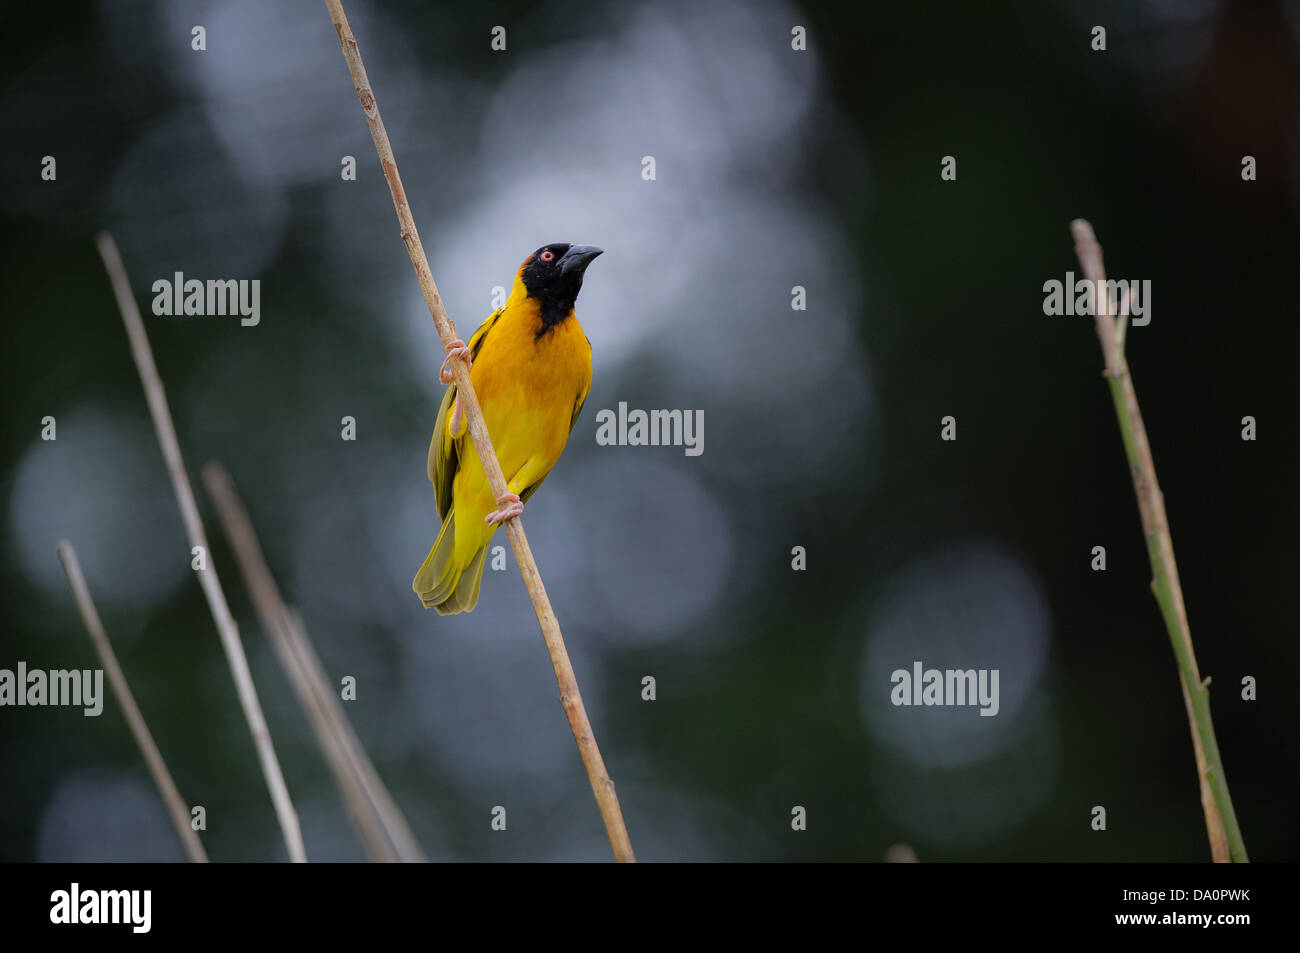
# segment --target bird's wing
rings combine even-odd
[[[589,393],[592,378],[588,377],[586,384],[576,398],[570,422],[570,434],[575,425]],[[545,478],[544,476],[520,492],[520,502],[526,502],[540,486]],[[588,341],[589,349],[591,343]]]
[[[433,433],[427,461],[427,472],[435,490],[437,509],[441,518],[445,518],[452,505],[452,487],[459,466],[462,435],[454,436],[448,431],[457,389],[454,383],[449,385],[442,401]],[[472,361],[477,358],[488,333],[505,309],[497,309],[482,323],[468,342]]]
[[[570,423],[570,434],[574,427],[590,391],[591,379],[589,374],[585,385],[582,390],[576,398]],[[590,349],[589,341],[588,345]]]

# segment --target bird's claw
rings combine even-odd
[[[485,516],[485,522],[497,524],[518,516],[522,514],[524,506],[517,494],[507,492],[497,499],[499,509],[490,513]]]
[[[439,377],[440,383],[445,385],[454,381],[449,362],[455,357],[464,357],[468,365],[472,365],[471,353],[469,349],[461,339],[457,338],[445,346],[446,357],[439,370]]]

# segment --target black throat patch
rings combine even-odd
[[[541,325],[536,335],[537,340],[567,319],[573,312],[575,295],[556,293],[555,289],[548,288],[539,294],[529,296],[538,300]]]
[[[565,272],[562,265],[563,256],[571,247],[567,243],[542,247],[525,265],[519,274],[530,298],[538,302],[541,325],[536,335],[538,339],[565,321],[573,311],[574,303],[582,285],[584,267]],[[543,261],[542,254],[550,255],[549,259]]]

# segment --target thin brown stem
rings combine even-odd
[[[505,526],[554,668],[561,700],[596,799],[617,862],[631,862],[635,859],[615,790],[595,740],[564,641],[519,518],[507,519]],[[387,134],[355,40],[339,0],[325,0],[391,192],[403,240],[444,348],[457,338],[455,327],[446,311],[432,275],[411,212]],[[465,361],[451,360],[450,365],[471,436],[495,499],[506,495],[508,486],[495,453]]]
[[[287,789],[241,643],[238,630],[224,596],[185,468],[163,387],[129,280],[114,240],[106,231],[97,235],[97,245],[113,287],[159,441],[183,519],[192,552],[200,547],[207,567],[197,571],[198,580],[207,601],[221,641],[291,860],[298,863],[306,860],[298,819]]]
[[[65,541],[58,545],[57,551],[65,571],[82,619],[114,693],[122,709],[129,728],[142,754],[190,860],[197,863],[208,863],[208,857],[200,839],[191,825],[191,814],[176,785],[134,699],[92,598],[72,544]]]
[[[423,862],[425,858],[405,819],[381,780],[352,730],[300,620],[285,606],[251,521],[226,469],[213,461],[203,467],[202,479],[215,506],[257,613],[317,737],[340,791],[351,820],[373,861]]]

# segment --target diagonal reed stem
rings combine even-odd
[[[1211,716],[1207,680],[1201,680],[1192,641],[1167,517],[1141,412],[1124,354],[1122,333],[1125,316],[1114,319],[1100,303],[1105,296],[1098,284],[1096,326],[1105,362],[1104,375],[1108,380],[1133,481],[1153,576],[1151,585],[1167,629],[1176,658],[1196,758],[1202,805],[1214,862],[1247,862],[1248,856],[1233,807]],[[1076,253],[1088,281],[1105,281],[1102,250],[1088,221],[1079,219],[1071,223]]]
[[[243,649],[236,624],[230,612],[216,572],[190,483],[184,465],[165,393],[126,271],[114,240],[106,231],[97,235],[97,245],[111,281],[181,513],[191,548],[201,547],[206,556],[207,568],[197,572],[198,580],[210,608],[273,803],[290,858],[293,862],[305,862],[306,858],[297,815],[289,796]]]
[[[594,737],[564,641],[519,518],[511,518],[504,523],[555,671],[560,699],[593,790],[616,862],[633,862],[635,858],[614,787]],[[444,348],[456,339],[455,327],[446,311],[432,275],[412,215],[387,134],[355,40],[339,0],[325,0],[393,198],[403,240]],[[498,499],[509,491],[495,452],[464,360],[449,361],[457,388],[457,393],[468,420],[468,428],[494,496]]]
[[[202,479],[215,506],[256,611],[309,720],[339,788],[350,817],[373,861],[423,862],[425,858],[406,821],[366,755],[349,722],[299,619],[286,607],[247,512],[225,467],[212,461],[203,467]]]
[[[201,841],[192,826],[190,812],[175,783],[134,699],[87,586],[74,547],[64,540],[57,549],[81,616],[111,686],[121,706],[129,728],[139,747],[189,858],[193,862],[206,864],[209,860]]]

